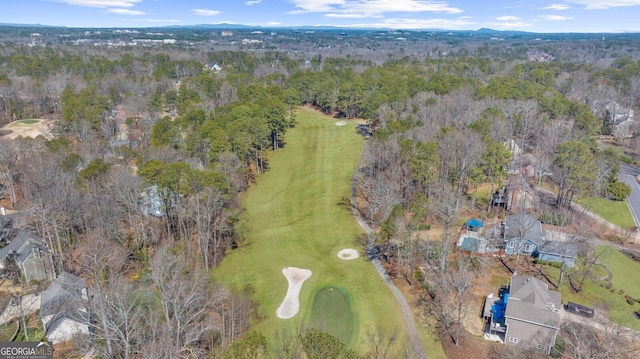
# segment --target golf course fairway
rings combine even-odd
[[[343,205],[343,199],[349,197],[351,179],[357,167],[366,141],[354,131],[356,124],[348,121],[346,126],[336,126],[336,120],[309,108],[297,109],[295,128],[289,129],[284,137],[285,147],[270,155],[269,169],[247,192],[243,200],[244,211],[238,226],[246,239],[225,257],[220,266],[212,271],[213,280],[230,288],[239,289],[249,285],[253,292],[253,299],[258,305],[258,318],[252,328],[259,331],[272,341],[286,333],[293,335],[302,328],[312,325],[313,296],[324,288],[340,288],[340,292],[350,304],[353,333],[347,345],[363,354],[368,349],[367,333],[383,328],[390,332],[400,332],[393,351],[399,353],[406,342],[406,332],[401,312],[392,295],[371,263],[366,260],[366,256],[348,260],[339,259],[337,253],[344,248],[356,248],[355,240],[362,232],[348,207]],[[288,282],[282,271],[289,266],[312,271],[312,275],[305,280],[299,292],[299,312],[289,319],[277,318],[276,312],[288,291]]]

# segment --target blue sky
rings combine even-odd
[[[640,0],[467,0],[207,0],[0,0],[0,23],[16,23],[56,25],[75,27],[136,27],[229,23],[270,27],[285,27],[324,25],[373,28],[474,30],[485,27],[501,30],[517,30],[537,32],[612,32],[629,31],[640,32]]]

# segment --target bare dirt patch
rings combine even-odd
[[[30,119],[28,120],[23,120],[15,121],[6,125],[0,129],[0,137],[12,139],[19,137],[26,137],[35,138],[39,136],[49,139],[53,138],[53,137],[50,131],[50,121],[42,119]]]

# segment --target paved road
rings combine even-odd
[[[410,343],[415,355],[414,359],[427,359],[426,353],[422,342],[419,335],[412,311],[404,296],[391,280],[377,257],[373,256],[368,256],[376,269],[394,296],[401,309],[404,321],[407,328]],[[354,209],[354,214],[355,218],[359,224],[365,231],[368,235],[373,234],[373,230],[361,217]]]
[[[621,164],[621,170],[618,177],[622,181],[630,186],[632,190],[630,197],[626,200],[636,223],[636,227],[640,227],[640,186],[636,180],[636,176],[640,174],[640,168],[635,167],[624,164]]]

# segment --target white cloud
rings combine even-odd
[[[640,0],[569,0],[569,2],[581,5],[584,5],[586,9],[605,9],[617,7],[623,7],[640,6]]]
[[[459,30],[467,29],[475,24],[474,22],[463,19],[418,19],[396,18],[391,18],[389,19],[385,19],[378,22],[364,23],[344,25],[339,25],[342,27],[369,28],[380,28],[403,29],[436,29]]]
[[[250,0],[245,2],[245,5],[249,5],[248,6],[260,4],[262,0]]]
[[[496,20],[501,21],[518,21],[522,20],[518,17],[514,16],[499,16],[501,17],[497,17]]]
[[[270,26],[276,26],[281,24],[280,22],[270,21],[268,22],[266,22],[265,25]]]
[[[542,15],[538,17],[543,20],[556,21],[570,20],[574,18],[573,17],[554,15]]]
[[[215,16],[221,13],[217,10],[205,9],[192,9],[192,13],[196,15],[205,16]]]
[[[570,8],[568,5],[562,4],[550,4],[550,5],[543,7],[540,9],[547,10],[566,10]]]
[[[132,7],[142,0],[50,0],[53,1],[63,3],[71,5],[88,7],[107,8],[127,8]]]
[[[315,12],[324,13],[328,17],[349,17],[353,18],[374,17],[378,17],[385,13],[404,12],[412,13],[423,12],[435,12],[451,14],[461,13],[463,10],[450,6],[444,1],[416,0],[288,0],[298,9],[288,13],[293,14]]]
[[[111,8],[106,10],[109,11],[107,12],[123,15],[144,15],[147,13],[140,11],[128,9],[118,8]]]

